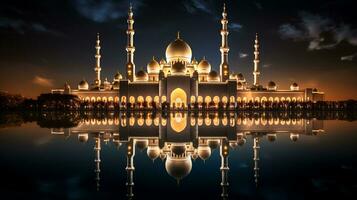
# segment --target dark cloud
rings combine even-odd
[[[354,59],[357,55],[357,53],[354,54],[345,56],[343,56],[341,57],[341,61],[350,61],[354,60]]]
[[[326,17],[321,16],[312,14],[307,12],[300,12],[300,22],[295,25],[289,23],[281,25],[279,28],[279,33],[283,39],[292,39],[295,41],[309,41],[308,50],[330,49],[334,48],[343,41],[345,41],[353,46],[357,45],[357,31],[350,28],[350,25],[342,24],[337,24],[332,20]]]
[[[53,80],[45,77],[39,76],[38,75],[34,77],[32,81],[34,84],[44,87],[53,87],[54,85]]]
[[[52,35],[58,36],[62,36],[63,34],[57,31],[47,28],[45,25],[38,22],[27,22],[21,19],[20,19],[0,18],[0,28],[8,28],[16,31],[17,33],[24,34],[27,32],[31,31],[44,33],[48,33]]]
[[[263,8],[262,4],[259,2],[254,2],[255,5],[258,10],[262,10]]]
[[[239,55],[240,58],[244,58],[248,57],[248,54],[246,53],[240,52]]]
[[[123,0],[103,0],[99,1],[95,0],[73,0],[73,4],[76,10],[84,17],[99,23],[106,22],[110,20],[114,20],[123,17],[127,15],[128,8],[129,6],[129,1]],[[142,5],[142,0],[132,0],[131,2],[134,9]]]
[[[213,14],[214,12],[212,8],[212,1],[198,0],[191,0],[187,1],[184,1],[183,4],[186,9],[186,11],[192,14],[196,13],[200,11],[210,14]]]

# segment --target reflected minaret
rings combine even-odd
[[[127,148],[127,164],[126,168],[127,174],[127,179],[126,183],[127,189],[127,195],[128,199],[132,199],[134,195],[133,191],[134,181],[134,169],[135,171],[134,165],[135,147],[135,142],[132,138],[128,143]]]
[[[224,3],[223,9],[221,22],[222,26],[222,28],[220,32],[221,36],[221,46],[220,48],[221,56],[220,73],[221,79],[223,82],[229,79],[229,74],[228,55],[229,50],[228,41],[228,33],[229,35],[228,28],[228,22],[226,8],[225,4]]]
[[[258,167],[259,161],[259,149],[260,151],[259,139],[258,137],[254,137],[254,142],[253,146],[254,154],[253,161],[254,159],[254,174],[255,182],[256,186],[258,186],[259,174],[259,165]]]
[[[101,82],[101,75],[100,77],[101,71],[101,66],[100,62],[101,58],[100,49],[101,49],[100,42],[100,37],[99,33],[97,33],[96,46],[95,45],[96,52],[95,57],[96,61],[96,65],[94,69],[94,70],[96,74],[95,81],[94,80],[95,87],[100,88]]]
[[[255,48],[254,55],[255,56],[254,63],[254,69],[253,73],[254,79],[254,86],[258,86],[259,84],[259,77],[260,73],[259,68],[259,61],[260,63],[259,56],[259,47],[258,34],[256,33],[254,48]]]
[[[221,195],[222,199],[228,199],[228,185],[229,187],[228,179],[229,165],[228,161],[229,147],[229,143],[226,141],[228,140],[222,140],[220,148],[221,165],[220,169],[221,173],[221,183],[222,191]]]
[[[100,165],[101,161],[100,156],[101,146],[101,142],[99,132],[98,135],[95,136],[95,145],[94,149],[95,153],[95,160],[94,158],[95,166],[95,171],[96,176],[95,181],[96,179],[96,185],[97,191],[99,191],[100,185]]]
[[[126,49],[127,53],[127,61],[126,65],[127,79],[132,82],[133,81],[134,81],[135,72],[134,55],[135,50],[134,43],[134,36],[135,32],[133,26],[134,22],[133,15],[132,5],[130,5],[128,13],[128,17],[127,21],[128,25],[128,28],[126,32],[127,36],[127,45]]]

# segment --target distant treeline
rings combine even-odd
[[[28,99],[19,95],[13,95],[6,93],[0,93],[0,110],[3,111],[82,111],[134,111],[138,110],[143,111],[152,111],[169,110],[169,105],[165,102],[160,105],[157,105],[153,102],[147,102],[139,106],[128,103],[125,104],[117,102],[82,102],[76,95],[64,94],[41,94],[36,100],[32,99]],[[228,102],[227,105],[220,104],[215,107],[210,104],[203,103],[199,105],[195,103],[191,105],[189,104],[186,106],[188,111],[202,111],[204,112],[221,110],[222,111],[295,111],[343,111],[350,112],[354,115],[357,111],[357,100],[347,100],[345,101],[330,101],[308,102],[259,102]]]

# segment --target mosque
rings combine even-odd
[[[209,61],[204,58],[198,61],[192,55],[192,49],[178,33],[176,39],[167,46],[165,54],[167,59],[156,60],[153,56],[151,61],[147,64],[146,70],[136,70],[134,59],[135,48],[134,43],[134,21],[132,7],[129,8],[127,21],[128,27],[126,32],[127,36],[127,43],[126,50],[127,54],[126,71],[125,77],[117,71],[112,81],[106,78],[103,81],[101,75],[102,66],[101,68],[100,39],[98,33],[95,47],[96,51],[95,57],[96,61],[94,69],[95,73],[95,78],[91,84],[85,80],[80,81],[76,89],[72,89],[69,84],[65,84],[64,88],[60,89],[53,89],[51,93],[72,94],[77,95],[84,102],[93,103],[98,102],[115,104],[119,104],[121,109],[134,108],[141,108],[160,107],[165,104],[169,109],[186,109],[196,104],[199,109],[205,106],[214,108],[222,105],[227,108],[233,107],[239,103],[260,102],[258,103],[291,102],[315,102],[324,100],[324,93],[312,88],[301,89],[297,83],[292,83],[289,89],[284,90],[280,90],[275,82],[271,81],[266,85],[261,84],[260,79],[259,39],[257,34],[255,37],[254,46],[253,84],[248,84],[242,73],[231,73],[228,58],[229,54],[228,37],[229,33],[228,28],[228,22],[226,6],[224,4],[221,22],[222,27],[220,31],[221,39],[221,44],[219,49],[221,56],[221,62],[218,71],[213,70]]]

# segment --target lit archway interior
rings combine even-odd
[[[174,104],[176,107],[181,107],[185,105],[187,105],[187,97],[186,93],[183,89],[179,88],[177,88],[171,92],[170,99],[170,103],[173,108]]]
[[[170,118],[170,123],[171,127],[176,133],[180,133],[181,132],[186,128],[187,124],[187,118],[186,114],[182,113],[171,113]]]

